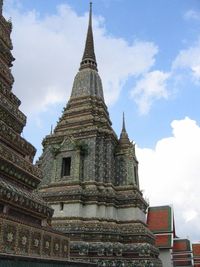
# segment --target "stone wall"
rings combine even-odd
[[[72,262],[64,261],[60,261],[50,260],[52,261],[39,259],[21,258],[17,257],[13,258],[7,256],[5,257],[0,256],[0,267],[89,267],[96,266],[96,264],[88,263]]]

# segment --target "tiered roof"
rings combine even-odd
[[[53,211],[40,197],[36,197],[36,193],[32,195],[32,191],[36,189],[42,178],[42,173],[37,167],[33,165],[33,160],[36,150],[31,144],[21,137],[21,133],[26,123],[26,117],[19,109],[20,102],[12,92],[12,84],[14,80],[11,73],[10,68],[14,59],[11,53],[12,45],[10,38],[10,35],[12,27],[11,23],[5,20],[1,13],[0,18],[0,25],[1,29],[0,34],[0,44],[2,48],[0,51],[0,108],[0,125],[1,129],[0,134],[0,176],[1,180],[0,185],[1,190],[0,193],[0,200],[9,203],[12,207],[18,209],[20,206],[20,212],[26,212],[31,213],[33,217],[35,216],[42,219],[52,216]]]
[[[190,241],[191,240],[185,239],[177,238],[179,239],[174,239],[173,254],[173,260],[174,266],[189,266],[187,267],[193,266],[193,258],[192,249]]]
[[[60,120],[55,128],[54,133],[59,135],[62,140],[62,136],[71,135],[76,135],[78,138],[80,134],[83,135],[85,131],[85,136],[91,135],[95,135],[101,129],[101,133],[109,133],[116,143],[117,137],[112,128],[107,107],[104,101],[104,97],[102,83],[101,79],[98,73],[95,53],[94,46],[92,26],[92,4],[90,3],[89,21],[87,34],[83,56],[80,65],[79,71],[75,77],[72,89],[71,96],[67,105]],[[59,141],[55,135],[46,137],[43,144],[50,143],[52,140]]]
[[[200,267],[200,244],[193,244],[193,252],[191,245],[190,240],[176,237],[175,230],[173,211],[172,207],[168,206],[158,206],[156,207],[151,207],[148,209],[147,222],[150,230],[155,234],[156,238],[156,245],[159,249],[161,253],[161,258],[166,252],[166,248],[169,254],[168,263],[169,266],[189,266],[187,267],[195,266]],[[196,265],[193,265],[193,253],[194,255],[194,262],[196,262]]]
[[[156,246],[159,248],[172,248],[173,246],[174,228],[173,211],[171,207],[169,206],[160,206],[156,207],[149,207],[148,212],[147,219],[147,223],[150,230],[155,234],[156,238]]]

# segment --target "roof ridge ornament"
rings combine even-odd
[[[96,58],[94,50],[93,29],[92,31],[92,2],[90,2],[89,17],[88,29],[87,34],[86,40],[85,47],[82,59],[80,66],[80,70],[87,68],[93,69],[97,71],[97,65]]]

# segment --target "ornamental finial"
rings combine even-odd
[[[119,143],[120,141],[120,145],[130,145],[130,141],[128,135],[126,131],[125,124],[125,116],[123,111],[123,115],[122,130],[120,136]]]

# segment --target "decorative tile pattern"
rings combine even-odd
[[[10,145],[12,144],[15,148],[19,150],[26,155],[31,155],[30,160],[32,163],[32,160],[35,154],[36,150],[32,145],[14,131],[7,125],[2,121],[0,121],[0,130],[1,128],[0,136],[5,140],[10,143]]]
[[[31,243],[30,250],[31,254],[40,255],[41,248],[41,244],[42,240],[41,232],[37,231],[39,232],[36,231],[32,231],[31,234]]]
[[[42,253],[46,256],[50,256],[52,252],[51,253],[52,248],[51,247],[52,239],[50,235],[46,234],[44,234],[42,244]]]
[[[59,259],[59,258],[66,259],[69,257],[69,240],[63,235],[54,231],[46,230],[40,227],[36,228],[37,227],[31,227],[27,225],[18,223],[15,221],[7,220],[9,219],[0,218],[0,230],[1,228],[0,237],[0,253],[8,253],[14,255],[20,255],[33,257],[35,256],[48,258]]]
[[[2,226],[2,233],[3,237],[2,244],[2,251],[8,253],[13,253],[15,252],[17,239],[16,233],[17,229],[16,230],[16,225],[12,224],[2,224],[1,222]]]
[[[40,179],[42,178],[42,174],[41,170],[34,166],[33,164],[19,156],[17,153],[13,153],[13,151],[7,147],[2,144],[1,143],[0,152],[0,156],[5,159],[5,160],[10,161],[14,164],[21,168],[25,171],[32,174]]]
[[[30,230],[22,227],[21,229],[18,229],[18,236],[17,249],[21,252],[19,253],[25,255],[28,254],[29,249],[30,235]]]

